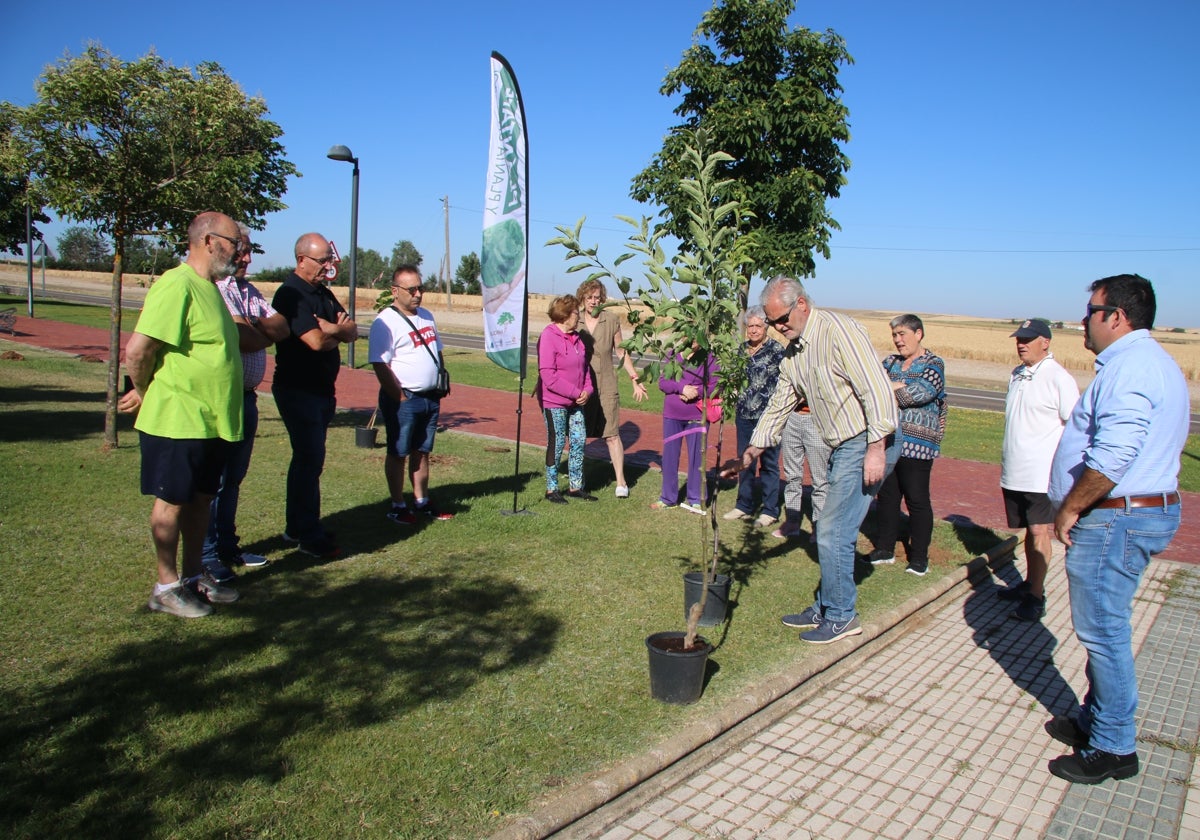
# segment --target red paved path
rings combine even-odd
[[[971,522],[1000,531],[1007,531],[999,489],[999,465],[942,457],[932,472],[931,494],[935,511],[942,519],[955,522]],[[457,384],[442,406],[442,421],[446,428],[511,441],[516,439],[517,394]],[[108,359],[108,331],[18,315],[13,342]],[[627,463],[657,466],[661,443],[661,418],[658,414],[622,409],[622,438],[625,443]],[[1180,529],[1163,558],[1200,564],[1200,524],[1193,512],[1200,509],[1200,493],[1183,493],[1184,517]],[[370,411],[376,403],[377,383],[371,370],[342,368],[337,386],[339,408]],[[521,436],[524,443],[545,446],[545,433],[536,402],[527,395],[522,402]],[[735,437],[731,424],[726,424],[721,453],[723,461],[735,456]],[[588,444],[588,457],[607,460],[607,449],[601,440]],[[652,490],[643,489],[636,495],[649,501],[656,497],[657,479],[648,479]],[[268,376],[259,390],[269,394],[274,357],[268,356]],[[0,333],[0,350],[5,349],[9,336]],[[712,464],[715,453],[710,447],[708,463]]]

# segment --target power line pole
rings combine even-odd
[[[449,215],[448,194],[443,198],[444,208],[445,251],[444,264],[444,282],[447,301],[447,308],[452,311],[451,289],[450,238]]]

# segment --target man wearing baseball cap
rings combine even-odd
[[[1026,528],[1024,544],[1027,568],[1025,580],[998,592],[999,599],[1017,602],[1009,617],[1026,621],[1038,621],[1045,613],[1044,583],[1052,548],[1054,511],[1047,494],[1051,463],[1064,427],[1079,397],[1079,389],[1075,380],[1053,357],[1050,351],[1051,331],[1047,321],[1034,318],[1023,321],[1012,335],[1021,364],[1012,371],[1006,399],[1005,432],[1003,437],[1001,484],[1009,528]]]

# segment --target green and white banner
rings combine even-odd
[[[481,268],[486,353],[493,362],[525,378],[527,346],[528,187],[528,149],[523,104],[515,77],[507,61],[496,51],[491,55],[491,126],[483,221]]]

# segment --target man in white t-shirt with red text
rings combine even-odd
[[[385,471],[391,502],[388,518],[399,524],[412,525],[422,518],[449,520],[452,514],[437,510],[430,501],[428,492],[430,457],[434,444],[442,394],[437,388],[442,361],[442,347],[432,313],[420,305],[423,295],[419,269],[412,265],[401,265],[394,270],[391,287],[394,302],[379,313],[371,326],[369,338],[369,358],[380,384],[379,409],[385,423],[386,441]],[[403,492],[406,460],[414,498],[413,508],[406,504]]]
[[[1055,511],[1047,495],[1051,464],[1065,425],[1079,397],[1079,388],[1075,380],[1054,358],[1050,351],[1051,331],[1047,322],[1040,319],[1027,319],[1010,336],[1016,340],[1016,352],[1023,363],[1012,371],[1006,401],[1005,430],[1002,447],[1001,485],[1009,528],[1026,528],[1025,545],[1027,572],[1024,580],[998,593],[999,599],[1017,602],[1009,617],[1026,621],[1039,621],[1045,614],[1044,583],[1051,554]]]

